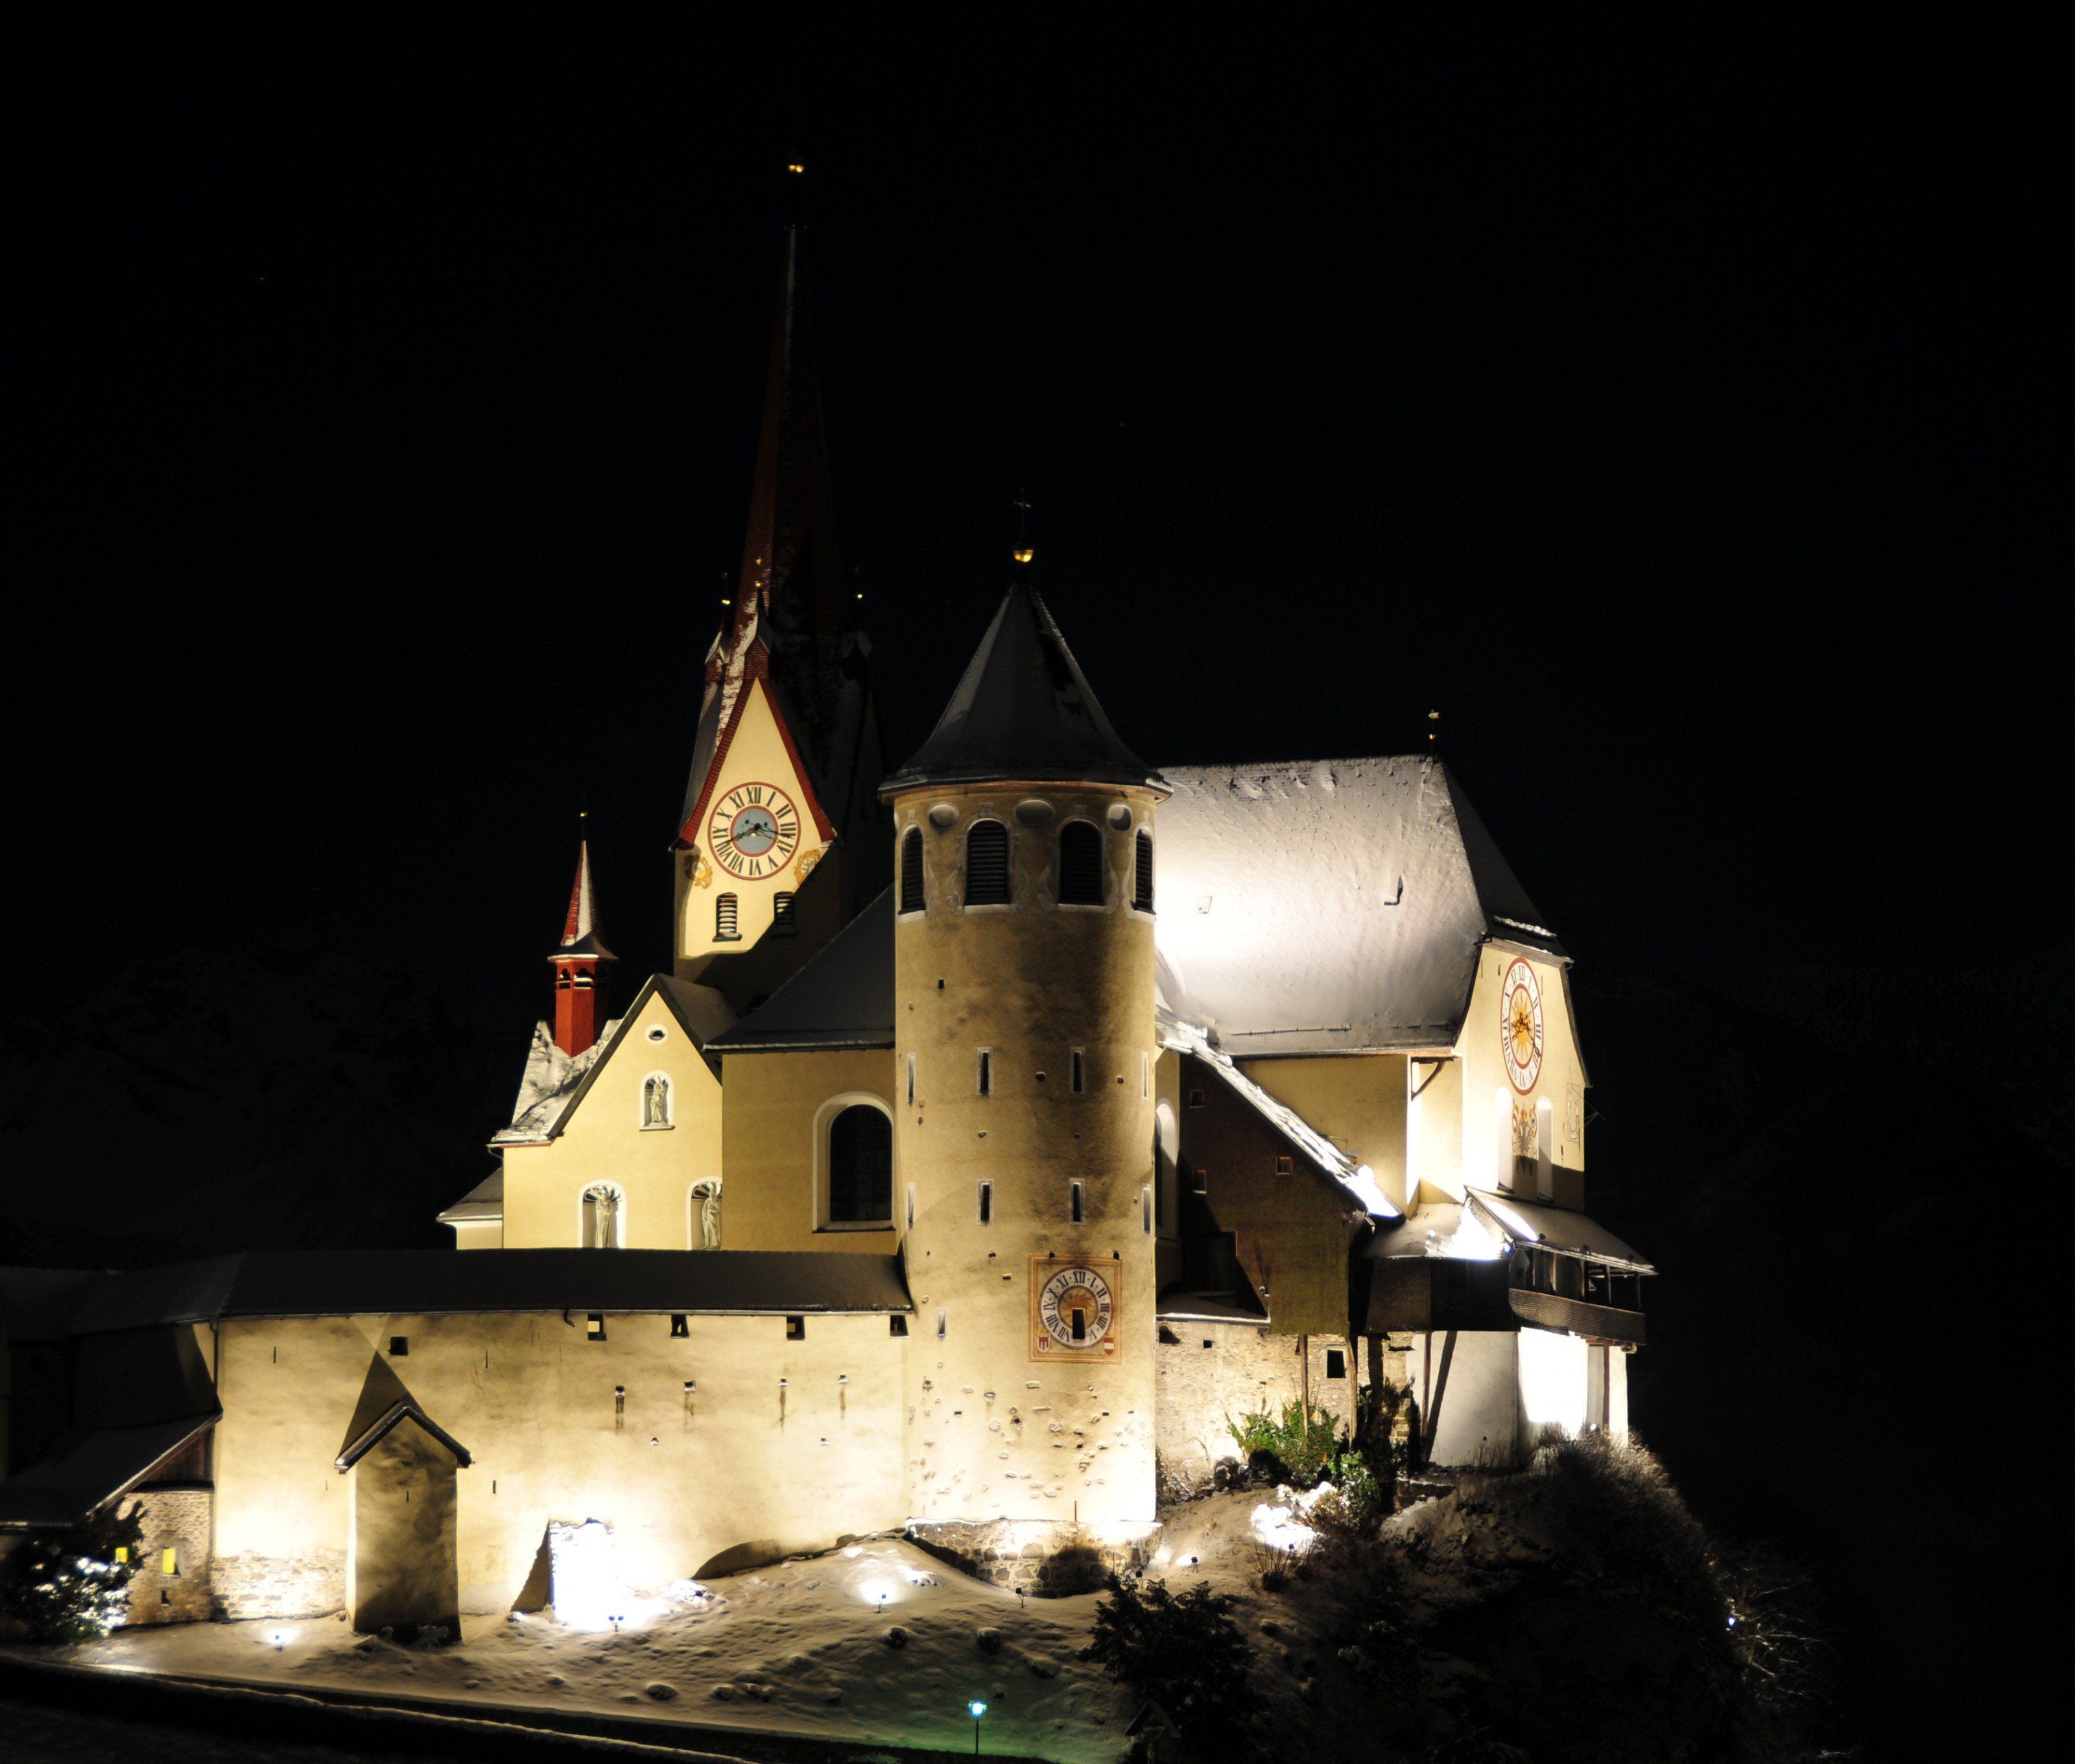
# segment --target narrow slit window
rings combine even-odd
[[[736,895],[730,892],[716,896],[714,940],[719,941],[739,940],[739,900]]]
[[[915,1186],[911,1183],[905,1186],[905,1220],[907,1228],[911,1229],[915,1226],[916,1215],[916,1195]]]
[[[983,1098],[992,1096],[992,1075],[991,1050],[983,1049],[978,1052],[977,1075],[977,1094]]]
[[[923,845],[923,836],[920,827],[911,827],[904,837],[901,846],[900,912],[904,914],[923,912],[926,902]]]
[[[1077,1048],[1071,1050],[1070,1088],[1074,1094],[1082,1094],[1084,1090],[1084,1054],[1083,1050]]]
[[[978,1222],[982,1225],[992,1224],[993,1182],[984,1180],[978,1183]]]
[[[1141,1099],[1150,1099],[1150,1081],[1151,1057],[1149,1053],[1141,1053]]]
[[[984,820],[975,822],[967,834],[967,905],[1009,904],[1010,899],[1008,828],[999,821]]]
[[[1149,1185],[1141,1187],[1141,1196],[1142,1235],[1152,1235],[1154,1225],[1154,1202],[1153,1188]]]
[[[946,1307],[938,1307],[936,1312],[935,1321],[935,1331],[938,1340],[943,1340],[948,1337],[948,1314]]]
[[[1071,1182],[1070,1190],[1071,1222],[1079,1225],[1085,1221],[1085,1206],[1084,1182],[1076,1179]]]
[[[911,1053],[906,1058],[906,1099],[908,1105],[912,1106],[915,1104],[917,1091],[917,1056]]]
[[[1095,827],[1085,822],[1071,822],[1062,829],[1058,840],[1058,900],[1062,905],[1102,905],[1104,902],[1102,836]]]
[[[164,1576],[179,1576],[178,1554],[177,1547],[167,1547],[161,1552],[161,1571]]]
[[[1135,835],[1135,851],[1133,905],[1135,909],[1149,914],[1154,911],[1153,839],[1149,831],[1141,830]]]
[[[797,934],[797,921],[794,908],[796,896],[793,891],[780,891],[774,895],[773,902],[774,913],[772,929],[774,934],[789,936]]]

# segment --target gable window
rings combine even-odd
[[[794,907],[796,896],[793,891],[780,891],[773,896],[774,913],[772,930],[775,935],[789,936],[797,934],[797,921]]]
[[[1154,911],[1153,840],[1149,832],[1142,829],[1135,834],[1134,888],[1133,905],[1136,910],[1150,914]]]
[[[1010,894],[1008,830],[1003,823],[992,820],[976,821],[967,830],[966,846],[967,869],[966,905],[1009,905]]]
[[[911,827],[904,837],[901,845],[899,912],[904,914],[923,912],[926,905],[923,838],[920,827]]]
[[[738,896],[731,892],[717,896],[715,902],[715,926],[714,937],[716,941],[733,941],[739,939]]]
[[[893,1223],[892,1122],[881,1107],[859,1100],[841,1108],[827,1123],[826,1148],[826,1225],[832,1227],[888,1227]]]
[[[1102,839],[1098,829],[1086,822],[1070,822],[1062,829],[1058,839],[1058,899],[1061,905],[1101,905],[1105,902]]]
[[[624,1236],[623,1195],[616,1185],[596,1182],[585,1190],[582,1199],[582,1247],[599,1248],[623,1247]]]
[[[673,1126],[671,1083],[666,1074],[652,1073],[645,1078],[643,1083],[641,1124],[644,1130],[669,1128]]]
[[[1294,1159],[1288,1156],[1278,1156],[1274,1162],[1274,1173],[1278,1176],[1287,1176],[1294,1174]]]

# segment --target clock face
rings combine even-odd
[[[1510,966],[1503,983],[1501,1005],[1502,1056],[1509,1079],[1514,1089],[1524,1094],[1532,1089],[1539,1079],[1544,1050],[1543,1009],[1537,975],[1527,962],[1517,960]]]
[[[732,876],[753,880],[774,876],[790,861],[798,847],[801,822],[798,810],[784,792],[769,785],[748,783],[735,787],[714,805],[706,831],[707,843],[714,862]]]
[[[1038,1327],[1033,1331],[1033,1358],[1046,1358],[1061,1354],[1116,1355],[1115,1301],[1108,1274],[1086,1264],[1059,1265],[1045,1258],[1033,1258]]]

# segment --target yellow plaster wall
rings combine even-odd
[[[1241,1071],[1352,1157],[1357,1164],[1369,1165],[1385,1195],[1402,1208],[1406,1199],[1406,1058],[1402,1054],[1385,1054],[1265,1058],[1236,1062]]]
[[[503,1248],[580,1247],[582,1191],[593,1182],[610,1180],[623,1190],[623,1248],[697,1248],[689,1198],[692,1184],[722,1174],[722,1094],[719,1082],[659,992],[652,992],[602,1061],[586,1095],[565,1120],[561,1136],[545,1146],[511,1146],[505,1150]],[[666,1129],[641,1126],[643,1081],[653,1071],[672,1080],[674,1124]]]
[[[1411,1199],[1419,1203],[1464,1200],[1462,1160],[1464,1137],[1463,1061],[1453,1057],[1436,1062],[1409,1060],[1407,1079],[1407,1182]]]
[[[705,962],[716,954],[743,950],[760,939],[772,924],[774,896],[781,890],[797,892],[825,850],[809,806],[810,789],[788,752],[767,689],[763,681],[752,679],[745,687],[746,701],[739,723],[707,800],[706,814],[710,818],[713,804],[742,783],[772,785],[786,793],[801,814],[800,843],[792,862],[775,876],[752,880],[731,876],[706,852],[706,826],[692,830],[700,849],[681,854],[676,884],[676,971],[681,978],[696,979]],[[715,938],[715,899],[725,892],[738,897],[738,938],[723,942]]]
[[[1501,947],[1487,947],[1481,954],[1468,1011],[1457,1048],[1461,1069],[1462,1172],[1469,1184],[1489,1188],[1500,1186],[1502,1174],[1510,1181],[1510,1141],[1501,1122],[1497,1098],[1504,1095],[1509,1113],[1516,1104],[1532,1114],[1537,1102],[1547,1098],[1554,1111],[1554,1162],[1583,1170],[1584,1154],[1582,1129],[1584,1072],[1576,1042],[1568,996],[1568,970],[1564,964]],[[1504,976],[1516,959],[1526,960],[1539,977],[1542,1000],[1545,1050],[1536,1084],[1525,1095],[1514,1090],[1506,1070],[1501,1050]],[[1521,1191],[1524,1199],[1535,1198],[1531,1174]],[[1570,1204],[1581,1204],[1582,1196],[1563,1195]]]
[[[548,1522],[598,1518],[615,1528],[627,1580],[640,1591],[692,1574],[722,1551],[760,1543],[783,1553],[830,1547],[839,1534],[899,1527],[907,1516],[901,1468],[901,1338],[891,1337],[886,1316],[807,1317],[804,1340],[787,1341],[783,1317],[690,1317],[688,1339],[672,1339],[669,1315],[611,1315],[603,1343],[587,1340],[583,1317],[549,1313],[246,1320],[222,1325],[216,1479],[217,1550],[243,1586],[267,1585],[270,1565],[346,1558],[351,1483],[333,1467],[371,1370],[379,1362],[474,1458],[457,1476],[456,1547],[464,1612],[507,1610],[530,1576]],[[267,1615],[264,1600],[244,1596],[238,1615]],[[406,1356],[387,1353],[395,1335],[408,1339]],[[625,1387],[624,1414],[615,1415],[615,1385]]]
[[[901,1182],[897,1146],[894,1170],[895,1228],[882,1231],[821,1228],[818,1184],[826,1153],[826,1123],[820,1118],[830,1099],[846,1095],[875,1097],[892,1114],[895,1102],[895,1054],[889,1049],[727,1054],[724,1064],[723,1247],[731,1249],[890,1253],[897,1247]]]

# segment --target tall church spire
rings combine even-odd
[[[578,863],[560,944],[549,958],[553,968],[555,995],[553,1037],[556,1045],[572,1057],[590,1047],[607,1013],[604,965],[617,959],[598,934],[586,839],[580,839]]]

